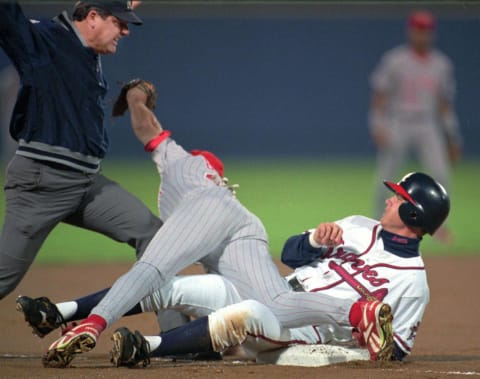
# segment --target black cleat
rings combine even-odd
[[[136,331],[133,334],[127,327],[121,327],[115,331],[111,338],[113,342],[113,347],[110,353],[111,357],[111,362],[117,367],[125,366],[131,368],[137,366],[140,362],[144,368],[150,364],[150,346],[149,344],[140,332]]]
[[[55,304],[50,301],[47,297],[40,297],[35,299],[25,296],[19,296],[16,300],[16,309],[24,314],[25,321],[28,323],[33,330],[33,333],[42,338],[55,329],[63,325],[66,326],[66,322],[61,314]]]

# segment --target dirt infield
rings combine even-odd
[[[92,352],[78,357],[74,362],[74,367],[66,369],[46,369],[42,367],[40,357],[57,335],[40,339],[32,335],[14,305],[15,298],[19,293],[31,296],[47,296],[56,302],[77,297],[110,285],[120,275],[128,269],[129,265],[98,265],[54,266],[34,265],[21,284],[14,293],[0,302],[0,378],[132,378],[141,376],[145,378],[263,378],[279,377],[328,378],[401,378],[480,377],[480,333],[476,324],[480,317],[480,304],[478,293],[480,286],[480,257],[455,258],[427,258],[426,262],[431,294],[431,300],[418,335],[413,354],[405,363],[377,364],[363,362],[318,368],[285,367],[268,365],[259,365],[233,357],[221,362],[173,362],[169,360],[154,360],[147,369],[117,369],[112,367],[108,360],[110,341],[108,336],[118,325],[125,325],[148,334],[157,332],[156,320],[150,315],[142,315],[125,318],[108,330],[100,340],[97,348]],[[189,269],[188,273],[200,273],[198,266]],[[281,266],[281,271],[287,273],[285,267]]]

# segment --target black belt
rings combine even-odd
[[[288,279],[288,283],[294,291],[299,292],[305,292],[305,290],[301,283],[300,283],[296,277],[294,277],[289,280]]]

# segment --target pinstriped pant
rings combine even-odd
[[[260,221],[240,204],[226,189],[221,187],[206,190],[183,202],[167,220],[152,240],[141,259],[124,275],[118,279],[105,297],[91,312],[104,317],[109,325],[116,321],[138,302],[158,289],[182,269],[193,263],[200,261],[227,278],[236,286],[243,299],[251,298],[259,301],[269,307],[284,327],[294,327],[335,321],[342,324],[348,324],[348,313],[353,301],[337,299],[327,295],[316,293],[292,292],[278,271],[269,253],[266,234]]]

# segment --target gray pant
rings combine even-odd
[[[15,289],[27,271],[44,241],[50,232],[59,222],[63,222],[101,233],[117,241],[127,243],[135,249],[139,258],[162,223],[143,203],[116,183],[99,174],[87,174],[60,165],[34,160],[16,155],[11,161],[8,167],[5,187],[6,205],[6,213],[0,239],[0,300]]]

